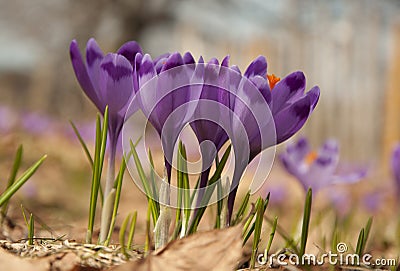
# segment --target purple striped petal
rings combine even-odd
[[[73,68],[77,79],[81,87],[90,100],[95,104],[98,109],[102,112],[104,111],[104,107],[100,100],[96,91],[89,76],[86,66],[84,62],[77,43],[76,40],[73,40],[70,45],[70,56]]]
[[[264,56],[259,56],[249,65],[244,74],[244,76],[249,77],[256,75],[259,75],[265,78],[267,69],[267,64],[266,60]]]
[[[290,74],[280,81],[274,87],[271,92],[272,96],[272,110],[273,114],[275,114],[294,102],[300,98],[304,95],[305,85],[305,75],[301,72],[295,72]]]
[[[193,64],[195,63],[195,59],[193,57],[190,52],[186,52],[183,57],[183,63],[186,64]]]
[[[130,63],[124,56],[116,54],[111,53],[106,55],[104,59],[101,63],[100,89],[105,103],[109,105],[110,114],[117,113],[128,103],[133,92],[133,69]]]
[[[95,90],[99,91],[100,73],[100,64],[104,57],[102,52],[96,41],[92,38],[88,41],[86,48],[86,57],[88,73],[90,77]]]
[[[129,41],[122,45],[117,51],[118,54],[122,55],[128,60],[129,60],[132,65],[133,67],[134,65],[136,56],[138,53],[142,54],[142,49],[138,43],[134,41]]]

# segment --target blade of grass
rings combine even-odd
[[[223,191],[222,184],[221,182],[217,182],[217,196],[219,200],[217,202],[217,209],[216,220],[214,228],[216,229],[220,229],[221,227],[221,215],[223,204]]]
[[[154,201],[151,196],[152,194],[143,167],[141,163],[135,146],[132,141],[131,139],[130,141],[130,145],[131,151],[133,156],[137,171],[138,171],[139,177],[143,185],[143,187],[145,191],[148,202],[152,216],[153,222],[153,226],[155,226],[157,219],[158,221],[159,214],[158,210],[156,208],[156,204],[155,206]]]
[[[245,234],[250,224],[251,221],[252,223],[253,218],[256,214],[256,209],[255,211],[251,210],[251,215],[248,217],[252,219],[247,219],[246,222],[243,232],[243,236]],[[253,232],[255,228],[255,223],[253,223],[251,227],[248,231],[244,238],[243,245],[245,245],[245,244],[250,237]],[[268,206],[270,197],[270,193],[268,193],[268,194],[264,201],[263,200],[264,207],[263,214],[264,214]]]
[[[24,220],[24,221],[26,225],[28,229],[29,227],[29,222],[26,216],[25,211],[25,210],[22,204],[20,206]]]
[[[137,211],[135,211],[132,216],[130,223],[130,229],[128,237],[127,248],[130,249],[132,248],[132,244],[134,236],[136,226],[137,216]]]
[[[250,191],[248,191],[243,199],[242,203],[241,204],[234,220],[233,221],[233,225],[235,225],[240,222],[243,216],[245,211],[246,211],[250,197]]]
[[[365,232],[364,228],[362,228],[359,234],[359,235],[356,248],[356,254],[361,257],[363,252],[364,246],[365,245],[364,240]]]
[[[158,189],[155,180],[155,168],[152,154],[149,148],[148,151],[148,152],[150,164],[152,168],[151,167],[150,174],[151,188],[154,201],[155,207],[159,215],[159,208],[160,210],[159,204]],[[138,143],[135,143],[135,147],[137,144]]]
[[[20,167],[21,161],[22,159],[23,149],[22,145],[20,145],[17,150],[12,168],[10,174],[7,184],[6,189],[10,188],[14,183],[16,178],[17,173]],[[8,204],[9,200],[7,200],[3,205],[1,208],[1,223],[3,222],[3,218],[6,217],[8,209]]]
[[[182,152],[182,141],[179,141],[179,143],[177,153],[177,189],[178,187],[177,196],[177,206],[175,216],[175,225],[181,225],[183,224],[179,222],[182,220],[182,213],[183,207],[182,209],[183,199],[183,195],[182,191],[183,187],[183,179]]]
[[[312,198],[312,190],[313,189],[309,188],[307,193],[305,202],[303,219],[300,244],[300,250],[299,248],[301,258],[304,255],[306,247],[308,236],[310,220],[311,216]]]
[[[205,206],[198,209],[198,211],[191,224],[190,225],[188,232],[190,234],[196,232],[199,223],[206,209],[208,203],[210,199],[215,187],[215,181],[216,183],[219,179],[220,181],[221,174],[225,166],[230,154],[231,149],[230,145],[225,152],[218,166],[215,171],[213,176],[211,178],[208,183],[209,184],[203,197],[201,204],[201,206]]]
[[[285,240],[287,244],[286,245],[292,249],[296,254],[300,254],[299,253],[295,240],[292,238],[290,236],[283,228],[278,225],[277,224],[276,231],[284,240]],[[271,225],[273,225],[273,220],[265,216],[264,215],[265,220]]]
[[[150,250],[151,235],[150,232],[150,225],[151,207],[149,203],[148,205],[146,219],[146,236],[144,250],[144,255],[147,256],[149,254]]]
[[[124,220],[121,226],[119,234],[119,240],[121,248],[121,253],[127,258],[129,258],[129,255],[126,250],[125,239],[126,230],[129,222],[131,219],[132,214],[129,214]]]
[[[183,237],[186,233],[189,222],[191,211],[190,206],[191,208],[191,200],[190,191],[189,178],[187,169],[187,154],[186,149],[184,144],[182,144],[182,157],[183,159],[181,164],[183,167],[182,177],[183,199],[183,219],[182,232],[181,236]]]
[[[271,232],[269,238],[269,240],[264,253],[264,255],[266,258],[269,254],[272,243],[273,240],[275,235],[277,226],[278,219],[277,215],[274,219],[272,226]]]
[[[96,126],[95,145],[94,164],[93,162],[92,174],[91,191],[89,207],[89,211],[88,226],[86,238],[86,243],[92,243],[92,237],[94,225],[95,216],[97,203],[99,188],[99,178],[97,177],[98,171],[97,167],[99,166],[100,153],[101,143],[101,125],[100,116],[98,113],[96,120]]]
[[[47,157],[47,155],[44,155],[32,166],[25,171],[13,184],[0,195],[0,206],[3,206],[19,189],[37,170]]]
[[[368,240],[371,228],[372,227],[373,217],[370,217],[368,220],[366,225],[364,229],[365,229],[364,242],[364,248],[362,249],[365,249],[366,244]]]
[[[34,219],[32,214],[30,214],[29,224],[28,231],[28,245],[33,245],[34,235]]]
[[[86,144],[83,139],[79,131],[73,122],[70,120],[69,122],[73,129],[75,134],[77,137],[82,147],[89,162],[92,168],[93,168],[93,159]]]
[[[112,214],[111,222],[107,238],[104,245],[108,246],[111,240],[112,234],[113,233],[117,215],[118,211],[118,207],[119,205],[122,187],[123,177],[124,173],[126,169],[126,163],[124,158],[123,157],[121,164],[119,172],[117,176],[116,183],[116,188],[115,186],[116,191],[115,195],[114,206]]]
[[[257,199],[256,208],[256,218],[254,223],[255,227],[254,234],[254,238],[252,248],[252,252],[250,262],[250,269],[254,269],[255,265],[258,248],[259,244],[261,240],[261,234],[263,218],[264,211],[264,202],[262,198]]]

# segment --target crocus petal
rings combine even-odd
[[[287,106],[291,104],[303,96],[305,88],[305,77],[302,72],[298,71],[290,74],[276,84],[271,93],[272,97],[272,111],[274,115],[281,110],[282,110]]]
[[[244,76],[249,77],[256,75],[259,75],[265,78],[267,69],[267,64],[266,60],[264,56],[259,56],[249,65],[244,74]]]
[[[305,122],[308,118],[310,114],[313,110],[319,98],[319,89],[320,88],[316,87],[311,90],[305,96],[283,110],[277,113],[274,117],[276,127],[277,139],[277,144],[281,143],[289,138],[302,128]]]
[[[186,64],[193,64],[195,63],[195,59],[193,57],[190,52],[186,52],[183,57],[183,63]]]
[[[100,73],[100,64],[103,59],[104,58],[103,53],[97,43],[92,37],[88,42],[86,48],[86,57],[88,72],[95,90],[98,92],[99,91]]]
[[[350,184],[359,182],[362,179],[367,176],[367,170],[365,169],[361,169],[358,171],[343,175],[337,175],[333,176],[332,180],[332,184]]]
[[[73,40],[70,45],[70,56],[74,71],[78,81],[81,87],[90,100],[92,101],[101,112],[104,110],[103,106],[99,99],[98,95],[94,88],[91,80],[88,73],[78,46],[76,40]]]
[[[133,92],[133,69],[130,63],[124,56],[110,53],[104,59],[101,63],[100,68],[101,72],[100,83],[100,88],[102,95],[104,99],[104,103],[108,104],[109,108],[110,114],[116,113],[128,103]]]
[[[174,68],[183,64],[183,60],[182,56],[178,53],[174,53],[170,55],[163,66],[162,67],[161,72]]]
[[[261,93],[267,103],[270,104],[271,100],[271,93],[269,84],[267,79],[264,78],[266,77],[262,77],[258,75],[257,76],[251,77],[249,79],[256,87]]]
[[[225,67],[229,67],[229,63],[230,57],[228,54],[227,56],[225,56],[223,60],[221,62],[221,66]]]
[[[309,115],[311,111],[311,105],[309,97],[305,97],[296,103],[275,115],[274,119],[276,127],[277,141],[278,144],[286,140],[292,136],[303,126]]]
[[[135,62],[136,55],[139,53],[142,54],[142,49],[138,43],[134,41],[129,41],[122,45],[117,51],[118,54],[123,55],[126,59],[130,61],[132,66],[134,66]]]

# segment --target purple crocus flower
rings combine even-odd
[[[239,118],[239,122],[244,125],[247,135],[250,151],[248,155],[240,152],[244,139],[239,134],[238,138],[232,138],[232,144],[235,150],[235,170],[232,182],[231,191],[228,200],[228,205],[229,215],[231,216],[239,181],[247,165],[261,152],[267,148],[285,141],[301,129],[313,111],[319,99],[320,92],[319,87],[315,86],[305,94],[305,88],[306,82],[304,74],[299,71],[290,74],[281,80],[273,75],[267,75],[267,63],[265,57],[259,56],[249,65],[244,74],[245,77],[258,89],[259,93],[255,93],[251,87],[248,91],[246,88],[230,103],[233,111]],[[268,105],[269,114],[265,114],[265,119],[260,122],[255,119],[253,115],[256,106],[260,104],[258,96],[262,96],[261,100],[265,103],[260,106]],[[242,100],[250,102],[247,106],[243,104]],[[237,125],[233,124],[234,130]]]
[[[398,201],[400,201],[400,144],[398,144],[394,147],[391,160],[391,166],[394,176],[395,183],[396,189],[396,193]]]
[[[137,53],[134,62],[134,88],[136,95],[134,101],[143,112],[158,133],[161,139],[163,147],[165,159],[165,165],[168,179],[170,182],[172,167],[172,161],[174,144],[179,135],[179,133],[187,123],[189,118],[193,114],[194,106],[192,111],[188,110],[181,110],[181,114],[173,114],[177,109],[191,101],[197,100],[200,95],[200,91],[192,91],[195,87],[191,87],[190,83],[192,79],[191,75],[176,69],[185,65],[194,65],[195,61],[191,54],[187,51],[183,56],[179,53],[165,54],[153,60],[150,55]],[[165,132],[168,136],[163,135]]]
[[[76,41],[72,41],[70,47],[70,54],[73,67],[77,78],[80,85],[88,97],[103,115],[107,104],[109,109],[109,124],[108,128],[109,140],[109,167],[105,191],[105,197],[110,193],[113,184],[115,171],[115,156],[117,141],[123,125],[126,112],[131,99],[133,95],[133,62],[137,54],[143,53],[140,47],[135,41],[127,42],[118,49],[116,53],[109,53],[105,56],[95,40],[93,38],[88,41],[86,48],[86,63],[83,59]]]
[[[315,195],[317,191],[334,184],[347,183],[354,183],[366,176],[366,169],[355,170],[352,172],[344,174],[337,174],[336,172],[339,160],[339,150],[338,143],[333,140],[327,140],[323,145],[318,152],[312,151],[307,140],[305,138],[301,138],[295,143],[288,146],[285,151],[279,157],[286,171],[297,178],[305,191],[307,191],[311,187]]]
[[[199,188],[204,188],[207,184],[212,163],[218,152],[229,138],[224,128],[211,120],[203,119],[198,119],[190,123],[190,124],[200,144],[202,157],[202,170],[200,178]],[[216,77],[221,76],[225,69],[220,70],[219,67],[228,67],[229,60],[229,56],[226,56],[222,61],[220,65],[216,58],[211,59],[205,67],[206,72],[204,74],[204,83],[201,91],[200,100],[207,100],[217,102],[221,105],[229,107],[229,96],[226,91],[226,90],[211,84],[207,84],[208,81],[214,81]],[[204,106],[198,106],[196,109],[195,116],[201,116],[206,114],[201,111],[209,110],[208,105]],[[223,112],[216,110],[216,114],[215,119],[220,119],[224,116]],[[203,190],[200,190],[197,205],[198,207],[202,198]],[[211,77],[210,80],[206,77]],[[212,143],[212,147],[209,143]]]

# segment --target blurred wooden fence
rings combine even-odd
[[[235,19],[229,22],[229,16],[221,18],[222,22],[214,27],[197,22],[207,15],[213,17],[211,9],[202,11],[202,6],[196,6],[192,12],[185,10],[185,14],[177,24],[176,31],[185,33],[181,49],[195,48],[195,53],[199,55],[205,52],[222,58],[224,52],[230,52],[233,62],[239,63],[242,69],[255,57],[260,54],[267,55],[270,73],[274,73],[281,77],[295,70],[303,70],[307,78],[307,90],[314,85],[319,85],[321,89],[321,99],[315,112],[301,133],[309,137],[316,146],[328,138],[335,138],[340,141],[342,154],[345,159],[351,160],[379,162],[383,153],[386,157],[394,140],[400,140],[400,92],[399,21],[396,21],[399,9],[392,2],[376,1],[333,1],[329,3],[325,1],[289,1],[284,1],[279,14],[270,11],[266,7],[263,17],[258,17],[257,7],[247,10],[245,4],[241,7],[242,20],[254,25],[254,29],[249,28],[241,34],[236,32],[240,31]],[[226,6],[227,14],[232,12]]]

